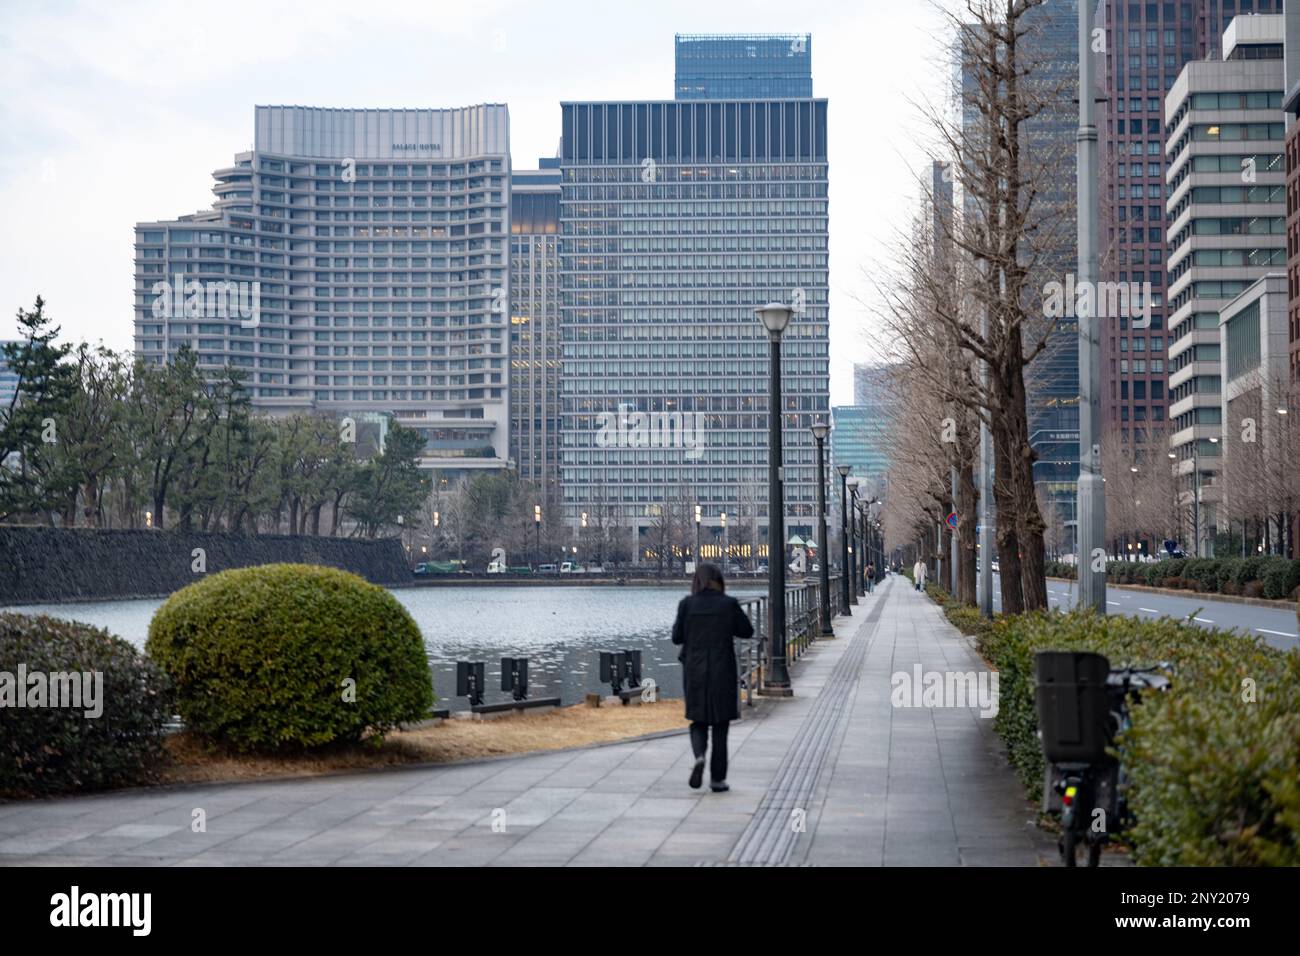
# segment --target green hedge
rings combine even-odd
[[[0,792],[17,797],[117,787],[147,782],[153,777],[163,753],[163,724],[171,714],[168,682],[164,673],[126,641],[96,627],[51,617],[0,613],[0,667],[4,708],[0,713]],[[53,693],[46,692],[42,706],[16,706],[20,692],[25,704],[38,702],[30,678],[38,674],[47,688],[58,684],[61,704],[66,683],[51,675],[91,674],[80,682],[81,707],[54,706]],[[20,667],[26,672],[25,686],[18,686]]]
[[[1192,590],[1201,593],[1216,593],[1285,600],[1300,597],[1300,561],[1273,556],[1253,556],[1249,557],[1167,559],[1151,562],[1127,561],[1108,561],[1106,565],[1107,580],[1113,583]],[[1064,562],[1047,562],[1046,573],[1049,577],[1073,579],[1077,577],[1075,566]]]
[[[1150,696],[1133,709],[1133,728],[1117,744],[1131,776],[1130,804],[1138,823],[1128,834],[1137,862],[1149,865],[1300,865],[1300,651],[1280,652],[1251,637],[1193,626],[1166,618],[1150,620],[1076,612],[1035,614],[1001,619],[980,637],[980,651],[999,672],[1000,707],[994,726],[1005,742],[1011,760],[1031,794],[1040,797],[1044,770],[1034,702],[1034,653],[1041,650],[1087,650],[1106,654],[1113,666],[1150,664],[1169,659],[1176,665],[1171,692]],[[1246,686],[1254,687],[1254,701],[1246,701]]]
[[[168,672],[176,683],[179,711],[191,728],[245,751],[311,747],[338,741],[356,741],[368,733],[381,735],[398,724],[426,718],[435,700],[421,633],[411,616],[390,592],[348,572],[314,565],[274,564],[221,572],[174,593],[157,611],[150,625],[147,650]]]

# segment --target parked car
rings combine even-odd
[[[561,564],[559,571],[564,574],[575,573],[585,573],[587,569],[577,562],[572,562],[566,561]]]
[[[736,563],[731,563],[726,566],[724,574],[731,576],[739,575],[745,573],[745,569],[740,565]]]
[[[538,566],[538,573],[558,573],[558,565],[551,563],[546,564],[542,564]]]
[[[769,573],[768,564],[760,564],[756,569],[756,574],[765,574]]]

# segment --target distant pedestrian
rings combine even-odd
[[[919,591],[924,589],[926,573],[926,566],[924,562],[918,559],[913,567],[914,588]]]
[[[873,564],[868,564],[866,569],[867,585],[867,592],[872,592],[875,579],[875,570]]]
[[[683,646],[678,659],[683,666],[682,679],[694,761],[688,784],[697,789],[701,786],[710,730],[713,748],[710,763],[711,789],[716,792],[727,791],[727,737],[730,721],[738,719],[738,672],[733,639],[753,637],[753,626],[737,600],[726,595],[723,575],[716,565],[704,563],[697,568],[692,581],[691,594],[680,601],[672,633],[672,643]]]

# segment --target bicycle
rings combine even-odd
[[[1140,700],[1143,690],[1167,691],[1172,682],[1161,672],[1173,669],[1167,661],[1148,667],[1110,668],[1108,659],[1098,654],[1044,652],[1038,655],[1038,695],[1040,734],[1052,787],[1061,800],[1059,851],[1065,867],[1078,867],[1081,850],[1086,851],[1086,866],[1099,867],[1102,850],[1112,834],[1131,826],[1132,818],[1127,799],[1129,779],[1123,763],[1110,752],[1116,738],[1131,727],[1130,704]]]

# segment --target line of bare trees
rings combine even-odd
[[[1047,70],[1048,54],[1036,41],[1046,24],[1042,0],[968,0],[960,15],[949,14],[962,81],[952,104],[920,106],[946,164],[940,181],[956,187],[951,201],[926,182],[923,207],[910,233],[900,237],[901,262],[877,282],[884,323],[900,355],[886,530],[893,542],[916,541],[926,556],[948,560],[949,542],[942,520],[953,506],[958,513],[958,599],[974,604],[975,588],[978,435],[981,422],[990,433],[997,551],[1005,613],[1046,608],[1045,552],[1047,527],[1036,490],[1028,397],[1033,362],[1048,349],[1058,331],[1058,319],[1045,315],[1041,289],[1072,266],[1075,218],[1071,191],[1061,189],[1060,167],[1067,144],[1043,131],[1068,120],[1075,96],[1069,80]],[[951,469],[958,471],[956,502],[951,491]]]

